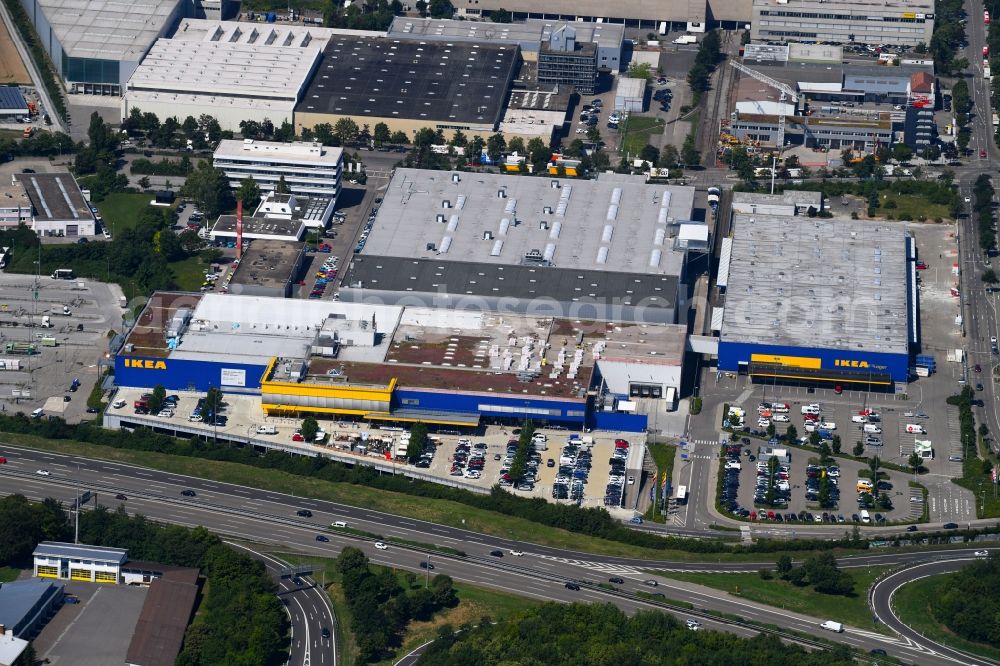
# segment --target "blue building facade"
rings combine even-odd
[[[476,414],[485,417],[516,419],[525,418],[562,424],[568,427],[583,428],[587,414],[587,404],[585,400],[537,396],[533,395],[516,396],[476,392],[445,391],[413,388],[397,388],[392,395],[392,409],[418,409],[424,411]]]
[[[857,384],[903,382],[908,381],[909,354],[811,347],[797,347],[785,345],[766,345],[744,342],[729,342],[720,340],[718,350],[718,366],[721,371],[746,372],[759,375],[774,371],[778,378],[808,382],[821,382]]]
[[[199,361],[173,358],[128,356],[118,355],[115,361],[115,383],[120,386],[146,388],[160,385],[169,390],[205,391],[214,387],[227,391],[260,394],[261,381],[267,365],[246,364],[225,362]]]

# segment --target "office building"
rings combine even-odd
[[[224,172],[235,190],[243,179],[252,176],[258,184],[262,192],[273,192],[282,177],[292,194],[331,199],[335,202],[340,192],[343,167],[343,152],[341,148],[324,146],[315,142],[303,142],[281,143],[247,139],[221,141],[215,151],[213,158],[214,166]]]
[[[598,79],[597,48],[595,44],[577,42],[575,28],[565,25],[553,31],[548,40],[542,43],[538,56],[537,75],[538,83],[543,86],[564,85],[572,86],[577,93],[590,95],[596,92]]]

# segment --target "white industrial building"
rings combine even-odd
[[[615,110],[628,112],[641,113],[644,109],[644,99],[646,87],[646,79],[621,76],[617,78],[617,84],[615,94]]]
[[[754,41],[771,42],[785,41],[842,44],[888,44],[913,46],[919,43],[930,44],[934,23],[935,2],[930,0],[752,0],[751,36]]]
[[[20,0],[22,5],[57,71],[62,77],[71,93],[107,95],[120,95],[127,81],[156,40],[169,32],[183,14],[186,4],[180,0],[131,0],[127,2],[111,2],[107,0]]]
[[[232,187],[237,188],[242,180],[252,175],[263,192],[273,191],[282,177],[292,194],[329,198],[335,202],[340,192],[343,166],[343,152],[341,148],[324,146],[315,142],[297,142],[287,143],[247,140],[222,140],[213,155],[214,166],[224,171]]]
[[[213,41],[202,42],[160,38],[129,80],[122,102],[122,117],[127,117],[133,107],[163,118],[174,116],[180,119],[208,114],[217,118],[223,130],[240,131],[240,121],[249,120],[260,122],[268,118],[276,127],[283,122],[292,122],[294,107],[320,58],[321,50],[314,44],[298,47]]]
[[[80,545],[58,542],[40,542],[33,552],[33,577],[117,584],[120,579],[120,569],[127,559],[126,549]]]
[[[39,236],[74,237],[95,235],[96,221],[88,203],[74,177],[68,171],[55,173],[13,174],[14,181],[23,187],[31,206],[31,227]]]

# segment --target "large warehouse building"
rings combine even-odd
[[[584,321],[554,317],[377,305],[211,294],[156,293],[144,309],[116,361],[115,383],[123,387],[149,387],[159,384],[171,390],[205,391],[211,387],[260,397],[262,411],[269,415],[325,414],[381,422],[414,422],[473,427],[485,420],[533,420],[575,427],[596,427],[642,431],[647,419],[632,406],[634,399],[673,400],[680,389],[686,332],[685,326]]]
[[[102,95],[120,95],[130,77],[158,38],[172,30],[184,13],[187,3],[181,0],[134,0],[118,3],[105,0],[21,0],[22,5],[57,70],[71,92]]]
[[[430,42],[365,36],[334,35],[326,46],[316,72],[295,111],[296,133],[323,123],[335,124],[340,118],[351,118],[360,125],[386,123],[391,131],[401,131],[412,137],[417,130],[428,127],[449,132],[460,130],[470,136],[487,136],[496,131],[501,121],[509,90],[520,61],[519,47],[515,44],[494,44]]]
[[[784,41],[844,44],[856,43],[880,45],[884,44],[914,46],[920,43],[930,45],[934,24],[935,3],[931,0],[752,0],[752,39],[768,42]]]
[[[755,380],[889,390],[908,381],[909,353],[916,345],[916,306],[913,241],[902,227],[882,222],[868,222],[755,213],[734,215],[732,242],[719,266],[720,286],[725,286],[725,303],[718,349],[719,369],[750,374]]]
[[[687,308],[686,259],[688,250],[704,249],[708,241],[706,224],[693,221],[694,187],[648,185],[642,177],[602,174],[595,180],[528,178],[512,175],[450,173],[401,168],[393,174],[364,247],[348,264],[340,295],[343,301],[403,304],[420,302],[438,307],[524,313],[539,312],[574,319],[671,323],[685,320]]]

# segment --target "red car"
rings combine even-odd
[[[304,442],[304,438],[302,434],[300,433],[294,433],[292,436],[292,441],[295,442]]]
[[[0,456],[0,464],[5,464],[7,463],[7,459],[4,457]]]
[[[976,364],[974,367],[974,371],[977,373],[981,373],[982,372],[982,368],[980,364]]]
[[[987,155],[986,150],[984,149],[980,149],[979,154],[980,159],[986,159]]]
[[[842,394],[843,390],[843,388],[840,384],[836,384],[834,388],[835,395],[836,394]]]
[[[622,448],[629,448],[629,444],[626,440],[620,439],[616,439],[615,442],[615,448],[621,449]]]
[[[922,261],[920,261],[916,263],[915,268],[918,270],[925,270],[928,268],[927,264]]]

